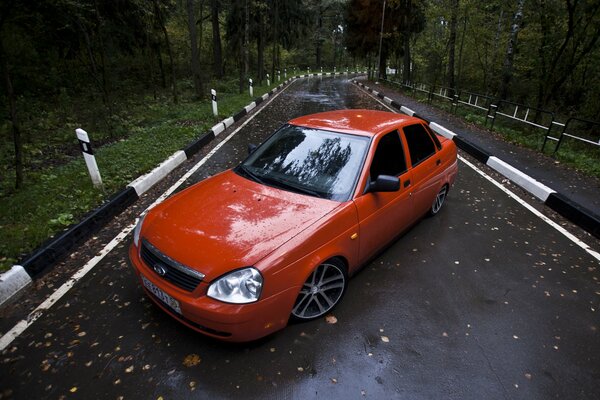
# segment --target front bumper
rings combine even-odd
[[[271,296],[249,304],[229,304],[210,298],[206,294],[209,285],[205,282],[201,282],[193,292],[186,292],[162,279],[147,266],[141,259],[137,248],[132,244],[129,250],[129,258],[139,280],[146,293],[157,305],[174,318],[185,325],[201,333],[224,341],[239,342],[245,342],[255,340],[281,329],[287,325],[293,304],[300,288],[292,287]],[[157,297],[142,284],[142,276],[166,294],[179,302],[181,314]]]

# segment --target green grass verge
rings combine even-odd
[[[248,93],[234,94],[221,90],[219,94],[219,119],[213,116],[210,101],[181,100],[179,104],[174,104],[166,97],[155,100],[146,98],[127,111],[129,128],[126,136],[114,142],[95,149],[95,154],[104,185],[104,191],[97,190],[92,185],[82,155],[61,161],[61,165],[45,167],[37,166],[36,170],[28,171],[26,186],[21,190],[4,193],[0,199],[0,272],[7,270],[24,255],[29,253],[48,239],[77,221],[88,212],[99,206],[113,194],[122,189],[135,178],[149,171],[174,152],[181,149],[206,132],[217,122],[236,113],[252,101]],[[259,97],[280,83],[269,86],[254,87],[254,96]],[[73,126],[69,126],[60,136],[72,142],[74,135]],[[94,142],[95,132],[88,132]]]

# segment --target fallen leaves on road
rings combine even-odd
[[[382,342],[387,343],[389,342],[389,338],[386,336],[381,336],[381,338]]]
[[[196,354],[189,354],[184,358],[183,365],[187,367],[191,367],[196,366],[201,362],[201,358]]]
[[[325,317],[326,322],[329,324],[336,324],[338,320],[337,319],[335,316],[330,314]]]

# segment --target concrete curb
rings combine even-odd
[[[0,304],[2,304],[8,300],[31,283],[32,279],[22,266],[18,265],[15,265],[8,271],[0,275]]]
[[[594,236],[600,239],[600,216],[552,189],[500,159],[490,154],[484,149],[470,142],[439,124],[421,117],[409,108],[401,105],[384,95],[380,91],[376,91],[360,82],[352,79],[352,82],[375,96],[384,100],[388,104],[402,113],[425,120],[434,131],[454,141],[458,147],[465,151],[482,163],[487,165],[542,201],[547,206]]]
[[[15,265],[7,272],[0,274],[0,307],[32,282],[32,278],[38,277],[47,272],[47,268],[63,256],[76,245],[80,243],[102,227],[115,216],[139,199],[139,197],[173,170],[192,157],[206,145],[229,127],[252,111],[258,105],[289,84],[300,78],[325,75],[344,75],[365,73],[363,70],[349,73],[342,72],[323,74],[299,75],[288,78],[264,95],[255,99],[235,114],[214,125],[210,130],[188,145],[182,150],[178,150],[150,172],[137,178],[97,209],[93,210],[78,223],[73,225],[47,241],[22,260],[21,265]]]

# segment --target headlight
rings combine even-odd
[[[247,267],[230,273],[220,278],[211,284],[208,289],[207,295],[212,298],[229,303],[241,304],[254,302],[258,300],[262,289],[263,279],[259,271],[251,267]]]
[[[145,215],[144,215],[140,217],[136,226],[134,229],[133,237],[133,241],[135,246],[138,247],[140,235],[141,230]]]

